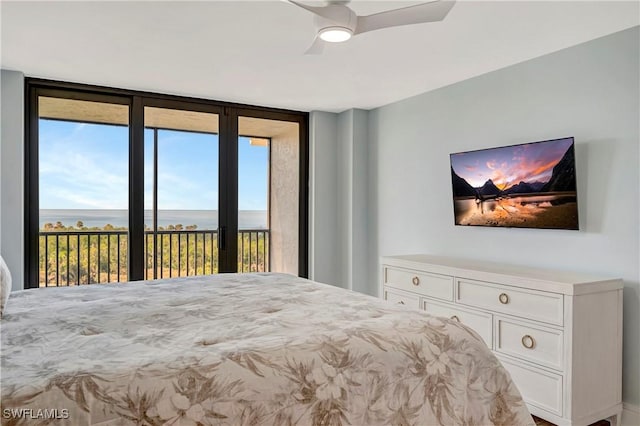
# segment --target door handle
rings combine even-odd
[[[220,251],[225,250],[226,244],[226,227],[222,226],[223,227],[219,227],[218,234],[218,248]]]

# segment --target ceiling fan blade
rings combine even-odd
[[[366,16],[362,16],[358,17],[356,29],[354,34],[359,34],[384,28],[407,25],[430,22],[442,21],[447,15],[455,3],[455,0],[440,0],[430,2],[393,10],[383,12]]]
[[[318,36],[316,36],[312,44],[309,48],[305,53],[305,55],[318,55],[323,53],[325,42]]]
[[[335,20],[335,15],[329,11],[327,7],[319,7],[307,5],[298,1],[294,0],[283,0],[286,2],[297,6],[313,13],[321,17],[331,20]]]

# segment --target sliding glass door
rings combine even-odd
[[[298,178],[300,167],[300,123],[246,116],[238,116],[238,123],[238,244],[238,272],[254,272],[271,271],[299,274],[299,221],[300,187]]]
[[[165,278],[218,273],[219,269],[218,253],[219,133],[219,117],[216,113],[179,109],[163,108],[146,106],[144,110],[145,168],[144,178],[145,184],[145,279]],[[187,108],[194,106],[182,105]]]
[[[306,114],[268,109],[228,105],[216,102],[59,83],[28,80],[28,128],[26,153],[27,181],[25,204],[26,287],[61,286],[179,277],[227,272],[286,272],[306,276],[307,155]]]

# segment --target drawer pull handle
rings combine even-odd
[[[418,276],[414,276],[412,279],[412,282],[414,286],[418,286],[420,284],[420,280]]]
[[[398,302],[398,304],[405,305],[404,300],[403,302],[402,300]]]
[[[535,342],[534,338],[530,335],[524,335],[522,338],[522,344],[525,348],[529,349],[533,349],[535,346]]]
[[[504,304],[508,304],[509,302],[509,297],[506,293],[502,293],[499,295],[499,299],[500,303]]]
[[[450,317],[450,319],[456,321],[456,322],[460,322],[460,320],[458,316],[456,315],[454,315]]]

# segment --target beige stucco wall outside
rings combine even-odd
[[[286,132],[271,138],[271,182],[269,206],[270,214],[270,261],[271,271],[298,274],[299,200],[299,163],[300,159],[299,140],[299,129],[297,123],[291,123]]]

